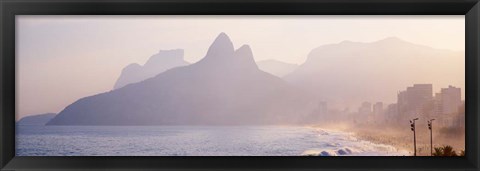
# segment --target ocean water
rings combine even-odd
[[[397,156],[408,155],[408,152],[399,150],[389,145],[377,144],[357,139],[352,134],[348,133],[317,128],[309,127],[279,126],[16,126],[16,156],[23,156],[293,156],[308,155],[331,156]]]

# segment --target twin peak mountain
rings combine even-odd
[[[68,106],[46,125],[179,125],[227,125],[295,123],[313,110],[312,99],[306,94],[291,86],[282,79],[260,70],[256,64],[250,47],[245,45],[235,50],[232,42],[225,33],[221,33],[209,48],[205,57],[194,64],[172,68],[153,77],[136,83],[129,84],[120,88],[107,92],[80,99]]]
[[[241,46],[239,49],[235,50],[233,44],[230,39],[226,34],[222,32],[215,40],[207,52],[206,56],[196,64],[199,65],[205,65],[205,67],[212,67],[219,68],[226,67],[222,69],[230,68],[234,70],[238,69],[247,71],[254,70],[258,70],[258,67],[254,60],[254,58],[250,46],[246,45]],[[218,65],[216,66],[210,66],[212,65]]]
[[[120,88],[132,83],[136,83],[155,76],[165,71],[176,67],[189,65],[190,63],[184,60],[184,53],[183,49],[174,49],[172,50],[162,50],[157,54],[154,55],[142,66],[136,63],[132,63],[123,69],[120,76],[117,80],[114,86],[114,90]],[[246,69],[250,70],[254,69],[258,69],[249,46],[245,45],[235,51],[232,43],[229,38],[225,33],[221,33],[211,46],[207,54],[202,63],[212,63],[203,65],[218,65],[215,67],[221,67],[218,69]]]

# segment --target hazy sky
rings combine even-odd
[[[256,61],[274,59],[286,62],[300,64],[304,62],[308,54],[312,49],[325,44],[338,43],[345,40],[364,42],[370,42],[394,36],[413,43],[425,45],[436,48],[463,51],[465,44],[465,25],[464,16],[41,16],[16,16],[17,40],[17,119],[27,115],[51,112],[57,113],[79,98],[111,90],[123,67],[131,63],[145,64],[148,58],[162,49],[185,49],[185,60],[195,62],[203,58],[209,46],[220,32],[228,34],[237,49],[243,44],[250,44]]]

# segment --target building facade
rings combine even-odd
[[[415,84],[411,87],[407,87],[406,91],[402,91],[397,94],[397,102],[398,114],[404,117],[410,118],[411,117],[417,117],[415,116],[420,115],[426,110],[424,110],[427,105],[432,102],[433,98],[432,93],[433,95],[433,88],[432,84]]]
[[[441,93],[436,93],[434,100],[434,117],[438,119],[441,124],[445,126],[452,126],[456,125],[455,121],[459,112],[459,108],[462,104],[461,95],[461,90],[462,89],[451,86],[447,87],[449,88],[442,88],[440,92]]]

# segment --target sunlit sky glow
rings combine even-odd
[[[123,67],[131,63],[145,64],[148,58],[160,50],[185,48],[185,59],[190,62],[196,62],[205,56],[208,47],[220,32],[228,34],[237,49],[244,44],[250,45],[256,61],[270,59],[299,64],[303,63],[311,50],[322,45],[340,42],[346,40],[361,42],[371,42],[390,37],[397,37],[406,41],[436,48],[463,51],[465,47],[465,23],[464,16],[40,16],[16,16],[17,40],[16,48],[17,70],[17,119],[28,115],[52,112],[57,113],[70,104],[80,98],[111,90]]]

